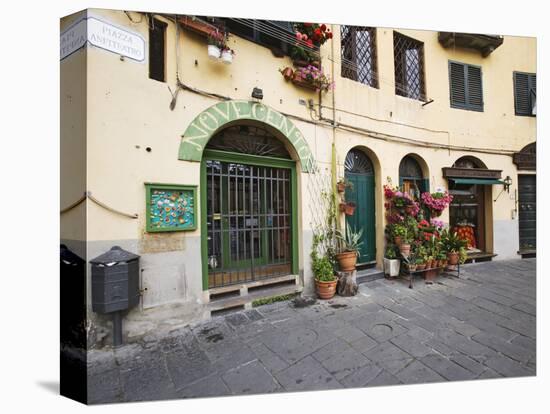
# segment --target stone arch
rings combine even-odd
[[[312,152],[303,135],[290,119],[272,108],[258,102],[242,100],[234,100],[220,102],[208,108],[197,115],[184,132],[179,148],[178,159],[182,160],[200,162],[207,143],[217,132],[229,126],[244,122],[252,122],[260,124],[282,137],[290,144],[299,161],[302,172],[315,172],[316,164]]]
[[[487,169],[487,167],[484,162],[479,159],[479,158],[472,156],[463,156],[459,158],[458,158],[453,165],[453,167],[462,168],[472,168]]]
[[[401,169],[401,166],[404,161],[408,156],[418,163],[422,172],[422,178],[429,178],[430,174],[428,165],[424,159],[419,155],[415,153],[408,153],[402,157],[399,168]]]

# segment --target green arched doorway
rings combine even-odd
[[[376,242],[375,219],[375,177],[373,164],[368,155],[359,149],[355,148],[349,151],[346,157],[344,165],[345,171],[345,178],[351,184],[346,188],[345,197],[346,201],[354,202],[357,206],[352,216],[346,216],[346,222],[354,229],[363,229],[362,244],[359,251],[358,264],[369,264],[376,260]]]

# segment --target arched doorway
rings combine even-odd
[[[356,148],[350,150],[346,156],[344,165],[345,173],[345,179],[351,184],[346,188],[345,197],[346,201],[354,202],[357,206],[355,213],[351,216],[346,216],[346,222],[354,229],[363,229],[362,241],[363,243],[359,251],[358,264],[369,264],[376,259],[375,205],[375,177],[373,164],[367,154]]]
[[[202,224],[203,250],[203,260],[207,265],[207,288],[219,288],[232,285],[259,281],[297,273],[296,165],[284,143],[266,128],[257,124],[242,124],[227,127],[216,133],[205,146],[202,162],[201,185]]]
[[[429,191],[429,180],[425,176],[418,160],[414,156],[409,154],[402,159],[399,166],[399,185],[403,192],[406,192],[415,198],[419,198],[421,192]]]

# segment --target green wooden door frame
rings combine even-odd
[[[298,274],[298,200],[296,163],[294,161],[272,157],[259,156],[215,150],[204,150],[201,162],[200,179],[200,210],[201,248],[202,278],[203,290],[208,290],[208,260],[207,262],[208,250],[207,209],[207,199],[206,162],[208,160],[251,165],[278,168],[290,169],[291,219],[291,236],[292,240],[291,253],[291,268],[293,274]]]

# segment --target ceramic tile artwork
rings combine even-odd
[[[150,226],[154,229],[188,229],[193,228],[195,223],[194,208],[194,194],[192,190],[175,190],[153,189],[151,191],[150,216]]]

